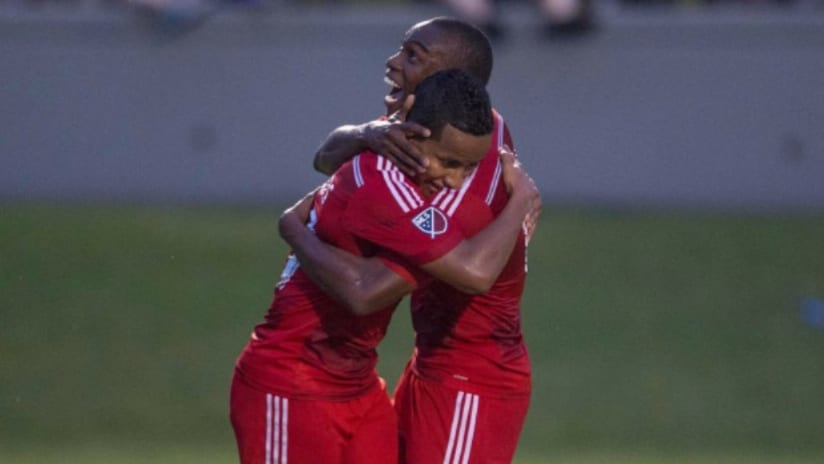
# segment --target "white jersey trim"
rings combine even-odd
[[[404,174],[393,164],[379,155],[377,159],[377,169],[382,175],[384,182],[398,205],[404,213],[406,213],[423,205],[424,202],[414,188],[407,183]]]
[[[502,172],[502,167],[500,159],[499,157],[496,161],[496,166],[487,196],[485,202],[486,200],[487,205],[491,205],[494,195],[499,183]],[[497,146],[499,149],[504,146],[504,122],[503,117],[498,114],[495,115],[498,125],[498,129],[497,133],[498,141]]]
[[[358,188],[362,187],[364,184],[363,176],[362,175],[360,165],[360,155],[356,155],[353,160],[353,171],[355,183]]]
[[[435,198],[432,203],[446,213],[449,217],[453,216],[455,212],[460,205],[466,193],[471,186],[477,172],[476,168],[472,173],[463,183],[460,190],[450,189],[442,189]],[[491,205],[495,193],[500,182],[502,171],[502,165],[499,157],[496,161],[496,165],[485,201],[487,205]],[[497,147],[500,148],[504,146],[504,119],[498,114],[494,114],[498,125],[496,134],[497,140]]]

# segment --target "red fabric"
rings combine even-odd
[[[422,285],[414,293],[411,300],[413,325],[416,333],[416,352],[412,360],[412,368],[422,377],[460,390],[498,395],[529,395],[531,388],[531,366],[521,330],[520,301],[526,280],[525,262],[527,253],[522,235],[509,260],[498,279],[489,292],[481,295],[466,295],[443,283],[436,281]],[[502,118],[496,113],[495,138],[488,154],[479,165],[468,186],[466,195],[452,218],[470,238],[492,221],[506,205],[508,196],[505,185],[500,175],[498,144],[501,140],[511,146],[512,142]]]
[[[317,235],[326,242],[362,256],[380,256],[405,278],[419,280],[419,270],[400,271],[406,259],[419,265],[444,255],[466,235],[474,235],[505,207],[508,195],[501,179],[496,141],[463,190],[445,190],[430,199],[419,198],[418,188],[373,154],[365,153],[343,166],[316,197]],[[380,386],[380,381],[375,370],[377,345],[385,335],[394,305],[370,316],[356,317],[324,294],[290,258],[264,322],[255,327],[251,339],[237,360],[236,376],[249,388],[288,399],[291,405],[360,401]],[[519,302],[524,282],[524,251],[522,239],[497,283],[487,295],[468,297],[443,284],[426,285],[412,297],[417,353],[412,366],[422,377],[442,382],[445,387],[476,394],[529,396],[529,362],[520,331]],[[233,392],[233,417],[243,418],[267,406],[257,396],[240,394],[237,403]],[[236,426],[241,454],[252,446],[247,427],[261,427],[258,419],[249,418]],[[306,445],[315,452],[333,452],[336,445],[315,440]],[[363,419],[354,440],[372,441],[367,419]],[[315,408],[306,413],[305,431],[317,426],[310,416],[322,414]],[[496,115],[496,140],[507,137],[505,127]],[[435,221],[426,223],[420,214],[436,210]],[[298,459],[291,462],[338,462],[315,458],[306,461]]]
[[[529,398],[520,396],[512,398],[489,396],[453,389],[438,383],[423,380],[407,369],[394,394],[394,404],[399,417],[401,464],[429,464],[456,463],[479,464],[508,464],[512,461],[529,404]]]
[[[383,383],[358,399],[339,402],[320,400],[302,400],[265,392],[252,388],[236,374],[231,385],[230,416],[236,439],[241,464],[337,463],[346,464],[395,464],[398,458],[397,421]]]
[[[347,205],[347,209],[342,221],[344,227],[360,238],[402,256],[413,264],[418,265],[432,261],[444,255],[464,239],[463,231],[450,222],[445,214],[437,208],[432,225],[424,224],[429,213],[432,199],[423,196],[415,182],[401,173],[393,164],[375,154],[364,152],[352,161],[353,169],[357,169],[363,182],[362,186],[355,191]]]

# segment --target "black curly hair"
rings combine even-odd
[[[407,121],[414,121],[430,129],[433,136],[437,139],[445,125],[449,124],[463,132],[475,135],[485,135],[492,132],[493,122],[489,97],[482,82],[458,68],[437,72],[423,80],[416,89],[414,104],[407,115]]]

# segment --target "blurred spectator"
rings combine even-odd
[[[549,37],[565,37],[581,35],[592,30],[593,26],[593,0],[531,0],[536,2],[543,18],[544,30]],[[491,39],[499,39],[505,34],[504,26],[501,22],[498,13],[499,3],[503,0],[444,0],[461,18],[473,23],[484,30]]]
[[[777,5],[789,5],[801,2],[798,0],[621,0],[621,3],[631,5],[697,5],[731,4],[754,5],[764,5],[768,4]],[[821,0],[809,0],[806,3],[812,3],[816,1],[822,4]]]

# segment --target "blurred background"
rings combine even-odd
[[[0,371],[0,463],[236,463],[228,412],[228,389],[233,362],[268,305],[287,250],[276,234],[276,219],[284,207],[325,179],[310,168],[315,149],[334,126],[371,119],[382,113],[384,63],[412,24],[436,15],[457,15],[479,24],[493,40],[496,63],[489,88],[493,102],[509,123],[519,155],[542,191],[546,211],[530,249],[530,274],[524,301],[524,328],[535,368],[533,400],[516,463],[811,463],[824,461],[824,109],[824,0],[714,0],[443,0],[0,0]],[[380,371],[393,387],[410,351],[412,337],[405,303],[397,313],[381,352]]]

